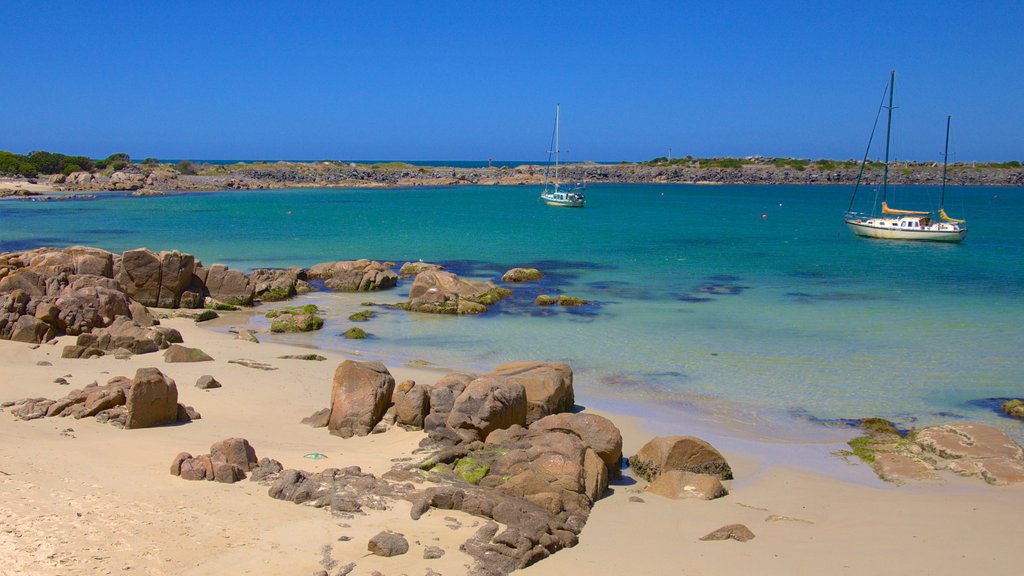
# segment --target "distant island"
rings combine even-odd
[[[417,165],[401,162],[367,164],[329,160],[308,162],[252,162],[229,164],[215,164],[184,160],[170,164],[151,157],[137,163],[124,153],[115,153],[102,160],[41,151],[23,155],[0,151],[0,190],[0,194],[26,193],[27,185],[13,185],[14,180],[31,181],[33,191],[150,190],[207,190],[306,187],[401,187],[471,185],[527,185],[544,183],[546,166],[542,164],[473,168]],[[560,179],[596,183],[788,184],[853,185],[861,171],[860,162],[852,160],[808,159],[759,157],[736,158],[660,158],[638,163],[601,164],[589,162],[561,165]],[[996,163],[958,162],[949,166],[948,182],[952,185],[1024,186],[1024,169],[1019,161]],[[889,179],[895,185],[940,185],[943,167],[938,162],[890,162]],[[866,185],[881,184],[883,164],[879,162],[867,162],[861,180]]]

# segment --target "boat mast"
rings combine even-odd
[[[558,172],[559,162],[559,128],[560,108],[560,104],[556,104],[556,114],[555,137],[555,167],[554,182],[555,190],[557,191],[559,180]]]
[[[889,93],[889,99],[886,144],[885,153],[885,162],[883,176],[883,202],[887,201],[888,173],[889,163],[890,141],[891,127],[893,104],[894,80],[895,71],[893,69],[891,73]]]
[[[947,114],[947,121],[945,142],[943,170],[941,195],[940,200],[940,212],[944,207],[944,198],[946,186],[948,157],[948,148],[951,116]]]

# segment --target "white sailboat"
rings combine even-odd
[[[950,117],[947,115],[946,140],[943,170],[942,195],[938,212],[895,209],[888,206],[888,182],[889,152],[892,118],[894,80],[895,74],[893,70],[888,87],[888,117],[882,191],[881,215],[859,213],[852,211],[854,200],[859,189],[870,147],[870,139],[848,210],[843,219],[852,232],[858,236],[891,240],[907,240],[949,242],[961,242],[967,235],[967,226],[965,221],[949,217],[944,210],[944,202],[947,170]]]
[[[553,139],[554,147],[549,152],[548,167],[545,171],[545,186],[540,197],[547,205],[559,207],[585,207],[584,184],[579,182],[570,184],[559,184],[559,135],[560,105],[556,104],[556,115]],[[554,179],[549,182],[549,171],[551,167],[551,153],[554,153]]]

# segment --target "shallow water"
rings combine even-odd
[[[536,266],[547,274],[541,282],[514,286],[514,295],[481,317],[455,318],[413,314],[377,307],[375,318],[359,325],[374,336],[362,342],[340,338],[361,301],[394,302],[404,299],[409,282],[392,291],[369,294],[315,293],[305,297],[327,309],[328,321],[322,332],[281,338],[400,363],[421,358],[442,366],[485,371],[499,362],[524,359],[565,360],[573,365],[578,386],[601,394],[687,404],[711,413],[732,413],[738,420],[807,421],[883,416],[909,426],[966,418],[986,420],[1022,436],[1020,423],[998,416],[983,399],[1024,395],[1024,250],[1020,222],[1024,221],[1024,190],[1013,188],[956,188],[949,191],[948,212],[970,219],[969,238],[961,245],[885,242],[852,237],[841,221],[851,190],[847,187],[786,186],[607,185],[590,187],[587,209],[553,209],[537,202],[538,187],[468,187],[376,190],[346,189],[195,193],[143,198],[110,193],[90,202],[0,202],[0,250],[17,250],[43,245],[93,245],[116,251],[138,247],[187,250],[208,263],[221,262],[240,268],[308,265],[322,261],[362,258],[440,262],[461,275],[492,280],[512,266]],[[595,304],[578,309],[538,308],[531,303],[538,293],[564,293],[589,299]],[[916,188],[905,193],[938,198],[938,189]]]

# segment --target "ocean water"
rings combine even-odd
[[[302,298],[324,307],[328,321],[319,333],[281,336],[281,340],[337,350],[394,363],[424,360],[439,366],[482,371],[502,362],[527,359],[568,361],[575,370],[577,387],[583,392],[683,406],[710,416],[749,423],[800,423],[880,416],[910,426],[967,418],[987,421],[1023,438],[1021,423],[997,415],[992,398],[1024,396],[1024,190],[1013,188],[954,188],[948,192],[947,211],[969,219],[969,237],[960,245],[888,242],[853,237],[841,221],[852,191],[849,187],[782,186],[592,185],[586,209],[554,209],[537,202],[537,186],[204,192],[142,198],[112,193],[91,201],[55,202],[0,201],[0,251],[81,244],[117,251],[139,247],[187,250],[208,264],[220,262],[239,268],[305,266],[324,261],[351,259],[440,262],[464,277],[496,280],[510,266],[535,266],[547,274],[542,281],[512,286],[514,295],[480,317],[438,317],[375,307],[376,317],[359,325],[373,336],[361,342],[341,338],[361,302],[393,303],[405,299],[411,280],[385,292],[356,294],[316,292]],[[531,302],[540,293],[575,295],[594,303],[581,308],[537,308]],[[937,197],[938,189],[920,188],[906,192]]]

